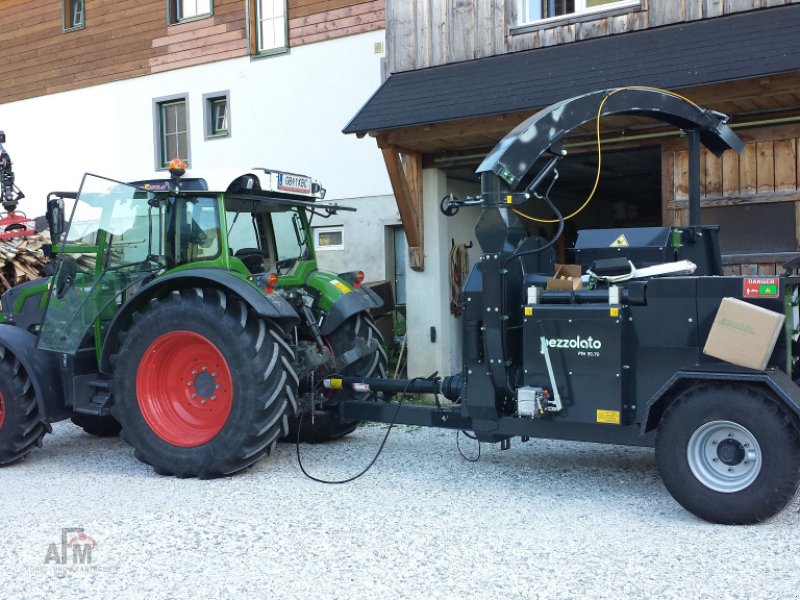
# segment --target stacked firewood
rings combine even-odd
[[[36,234],[18,238],[0,239],[0,295],[9,288],[40,277],[44,276],[44,266],[48,261],[43,252],[43,245],[50,243],[49,232],[45,231]]]

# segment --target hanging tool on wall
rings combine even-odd
[[[467,251],[469,246],[462,244],[456,245],[454,239],[451,239],[451,245],[449,265],[450,305],[450,313],[458,317],[462,312],[463,308],[462,297],[463,289],[469,268]]]

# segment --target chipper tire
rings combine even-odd
[[[355,338],[360,338],[369,343],[373,340],[378,340],[378,350],[352,363],[339,374],[344,375],[370,377],[386,377],[387,358],[383,345],[383,339],[372,318],[368,313],[358,313],[348,319],[328,336],[324,340],[328,345],[334,357],[351,349]],[[303,415],[300,433],[300,440],[309,443],[321,443],[340,438],[354,431],[361,422],[357,421],[338,423],[333,412],[316,410],[313,423],[310,414]],[[326,401],[329,405],[347,399],[369,399],[369,393],[358,393],[348,390],[330,391]],[[290,422],[290,431],[287,441],[296,441],[299,418],[292,418]]]
[[[121,425],[117,420],[110,416],[102,416],[79,413],[75,413],[71,418],[72,423],[81,428],[88,434],[99,437],[113,437],[119,435],[121,429]]]
[[[702,519],[719,524],[754,524],[768,519],[783,509],[794,497],[800,484],[800,435],[793,421],[776,400],[759,389],[733,385],[709,385],[689,390],[675,400],[667,409],[658,428],[656,440],[656,458],[661,477],[670,494],[686,509]]]
[[[39,411],[31,380],[15,356],[8,350],[0,346],[0,466],[6,466],[19,461],[37,447],[41,447],[43,436],[51,430],[48,424],[42,422],[39,417]]]
[[[298,380],[292,364],[292,352],[276,325],[253,314],[241,300],[216,289],[194,288],[171,294],[160,300],[151,300],[146,310],[136,314],[115,360],[115,404],[112,415],[122,424],[122,438],[134,447],[137,458],[150,465],[160,474],[182,477],[212,478],[231,474],[246,468],[272,451],[278,438],[288,432],[288,415],[296,414]]]

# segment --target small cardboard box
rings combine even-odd
[[[581,269],[580,265],[564,265],[555,263],[555,275],[547,279],[546,285],[546,289],[551,290],[574,290],[581,289]]]
[[[725,297],[722,301],[718,310],[703,351],[706,355],[714,357],[739,366],[760,370],[764,370],[771,355],[785,319],[784,315],[735,298]]]

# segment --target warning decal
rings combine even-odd
[[[597,409],[596,416],[596,422],[599,423],[615,424],[618,425],[620,424],[620,411],[611,410],[607,410]]]
[[[609,247],[628,247],[629,243],[624,234],[623,234],[618,237],[611,243]]]
[[[768,277],[766,278],[745,278],[743,281],[743,297],[748,298],[779,298],[779,278]]]

